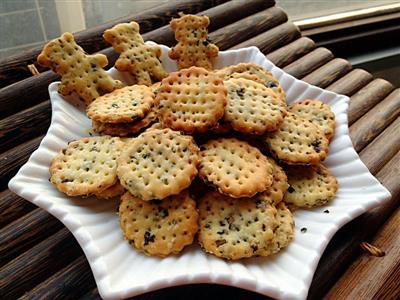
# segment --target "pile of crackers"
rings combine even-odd
[[[95,196],[100,199],[120,199],[119,211],[120,225],[125,238],[135,248],[149,255],[166,256],[178,253],[197,240],[204,251],[225,259],[233,260],[257,256],[269,256],[286,247],[294,237],[294,223],[291,209],[300,208],[308,209],[326,204],[333,199],[338,187],[337,180],[321,162],[326,158],[335,129],[335,116],[329,106],[318,100],[306,99],[287,106],[285,92],[271,72],[256,64],[242,63],[214,71],[213,63],[219,49],[208,38],[209,17],[204,16],[182,15],[170,22],[178,44],[169,51],[169,58],[177,60],[178,72],[166,73],[160,60],[161,50],[159,46],[145,44],[139,32],[139,25],[134,22],[118,25],[104,32],[104,37],[120,55],[115,64],[117,70],[130,73],[134,84],[127,86],[111,77],[103,68],[107,65],[107,58],[102,54],[89,55],[75,42],[72,34],[67,33],[47,44],[38,58],[39,63],[52,69],[60,75],[59,93],[65,96],[75,92],[87,105],[87,114],[99,136],[87,137],[71,142],[54,157],[50,167],[50,180],[58,190],[69,196]]]

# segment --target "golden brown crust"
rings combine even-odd
[[[289,106],[289,110],[294,113],[310,121],[322,131],[325,135],[330,142],[334,135],[336,126],[335,119],[335,115],[329,106],[321,101],[312,99],[307,99],[295,103]]]
[[[299,207],[312,207],[321,206],[332,200],[334,198],[338,188],[338,184],[337,180],[325,166],[321,164],[313,166],[291,166],[287,167],[286,173],[288,177],[289,188],[285,195],[284,200],[286,203],[293,204]]]
[[[200,162],[199,175],[205,182],[216,187],[220,192],[235,198],[246,197],[250,197],[259,192],[265,191],[272,183],[272,167],[265,156],[256,148],[251,146],[247,143],[233,138],[221,138],[216,140],[212,140],[202,145],[200,154],[201,158]]]
[[[162,126],[167,127],[187,133],[201,133],[212,127],[216,126],[219,119],[223,116],[226,103],[227,91],[222,81],[213,74],[202,68],[194,67],[171,73],[168,77],[163,80],[156,97],[159,104],[159,118]]]
[[[243,258],[255,256],[259,250],[267,247],[274,236],[274,231],[277,225],[275,207],[266,202],[260,201],[250,198],[236,199],[214,192],[208,192],[199,200],[199,209],[200,225],[198,238],[201,246],[207,252],[226,259],[235,260]]]
[[[307,165],[314,165],[325,159],[328,153],[328,141],[323,133],[314,125],[309,121],[294,114],[289,112],[284,119],[284,120],[278,130],[274,132],[266,134],[265,139],[264,139],[272,154],[278,159],[283,161],[288,164]]]
[[[179,253],[186,246],[192,244],[194,237],[198,230],[198,214],[195,201],[191,198],[186,190],[177,195],[169,197],[163,200],[145,201],[135,197],[128,192],[122,196],[119,209],[120,225],[125,237],[132,246],[148,255],[165,257],[166,256]]]
[[[67,148],[60,151],[53,160],[50,167],[50,181],[56,186],[58,190],[70,196],[89,195],[95,193],[99,193],[115,184],[117,180],[116,172],[117,170],[117,159],[123,147],[123,143],[117,138],[113,138],[109,136],[103,136],[99,137],[87,137],[70,143]]]
[[[190,136],[184,136],[178,132],[167,129],[153,129],[144,132],[128,144],[118,160],[118,176],[122,185],[132,194],[144,200],[160,199],[177,194],[188,187],[197,174],[197,167],[199,160],[198,154],[199,150]]]

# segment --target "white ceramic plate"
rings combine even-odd
[[[169,257],[163,259],[146,256],[134,250],[123,238],[116,213],[117,201],[100,201],[93,198],[83,199],[70,198],[56,190],[49,182],[49,167],[51,160],[61,148],[66,147],[69,141],[88,135],[91,124],[81,108],[73,106],[57,93],[57,83],[53,83],[48,87],[52,104],[52,123],[38,150],[33,153],[29,160],[9,183],[9,188],[14,192],[49,212],[65,224],[79,242],[90,264],[101,296],[107,299],[125,298],[165,287],[194,283],[216,283],[243,288],[276,298],[287,299],[305,299],[318,262],[328,242],[337,230],[346,223],[363,213],[381,204],[390,197],[390,193],[371,175],[353,148],[348,132],[347,113],[349,97],[329,92],[296,79],[275,66],[255,47],[237,50],[222,51],[216,62],[217,68],[242,62],[256,63],[270,70],[278,79],[286,92],[288,103],[307,98],[317,98],[330,105],[336,116],[336,134],[330,146],[330,153],[325,163],[339,180],[339,188],[336,198],[327,206],[311,210],[298,210],[294,215],[296,226],[295,238],[288,248],[270,258],[255,258],[232,262],[228,262],[206,254],[195,244],[185,249],[181,255]],[[176,71],[176,64],[167,57],[168,47],[162,46],[163,53],[162,60],[167,71]],[[113,69],[109,71],[113,77],[129,81],[128,77]],[[299,231],[302,227],[308,228],[304,234]],[[327,208],[330,213],[323,213]]]

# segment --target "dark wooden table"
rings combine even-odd
[[[76,34],[77,40],[90,54],[99,51],[106,54],[112,66],[117,55],[105,43],[101,36],[103,31],[118,23],[133,20],[139,22],[145,39],[168,45],[174,44],[173,34],[167,24],[179,11],[209,15],[211,20],[210,37],[222,50],[247,46],[257,46],[270,60],[290,74],[307,82],[351,97],[349,116],[350,134],[355,148],[372,173],[389,189],[393,196],[392,200],[385,205],[363,215],[343,227],[334,237],[328,246],[318,266],[309,294],[310,299],[330,298],[369,299],[393,299],[400,295],[400,231],[398,226],[400,219],[399,203],[400,195],[400,90],[383,79],[376,79],[366,71],[353,68],[348,61],[334,57],[327,48],[317,48],[313,40],[302,36],[297,27],[289,22],[286,13],[269,0],[236,1],[223,1],[185,0],[170,3],[102,25]],[[0,190],[0,299],[22,299],[99,299],[93,276],[83,252],[70,232],[56,219],[46,212],[12,193],[7,188],[7,183],[38,146],[50,123],[51,108],[47,90],[48,83],[58,79],[56,75],[37,66],[41,74],[32,76],[27,66],[34,63],[41,46],[0,61]],[[142,295],[136,299],[201,299],[208,297],[235,299],[257,299],[263,297],[254,293],[231,287],[201,284],[170,288]],[[360,244],[363,240],[371,242],[386,252],[386,256],[380,258],[367,255],[361,251]]]

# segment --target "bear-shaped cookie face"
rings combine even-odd
[[[120,71],[126,71],[133,75],[136,83],[149,86],[155,82],[163,79],[169,74],[165,71],[159,58],[161,55],[161,48],[156,45],[146,45],[142,37],[139,32],[139,25],[135,22],[119,24],[104,32],[103,36],[106,41],[112,45],[116,52],[120,53],[120,56],[114,66]]]
[[[184,15],[180,18],[171,20],[170,24],[175,33],[175,38],[179,43],[169,51],[169,58],[177,60],[179,69],[188,68],[192,66],[202,67],[209,70],[213,70],[212,58],[218,56],[218,47],[210,42],[208,38],[208,33],[207,28],[210,22],[209,18],[206,16]]]
[[[40,65],[50,68],[59,75],[61,76],[61,82],[57,90],[63,95],[68,95],[75,92],[88,104],[101,95],[114,90],[123,86],[121,82],[112,78],[103,68],[108,64],[107,56],[101,54],[89,55],[85,53],[83,49],[76,43],[72,34],[67,32],[60,37],[49,42],[44,48],[38,57],[37,60]]]

